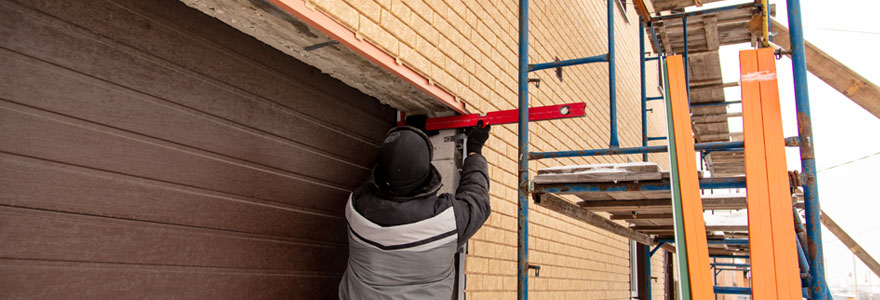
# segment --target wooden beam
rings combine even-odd
[[[657,199],[655,200],[602,200],[580,201],[577,205],[581,207],[594,210],[609,211],[632,211],[641,209],[662,208],[671,208],[672,203],[670,199]],[[703,210],[738,209],[744,209],[747,205],[746,197],[742,196],[737,196],[733,197],[722,197],[702,198]]]
[[[739,86],[739,82],[730,82],[726,83],[716,84],[710,85],[706,85],[694,87],[693,83],[691,86],[691,92],[704,90],[709,89],[725,88],[730,87],[735,87]],[[717,101],[726,101],[723,99],[721,99]]]
[[[721,140],[742,140],[743,134],[742,132],[733,132],[729,133],[709,134],[699,135],[698,137],[700,141]]]
[[[638,226],[634,226],[628,227],[631,229],[638,231],[671,231],[675,228],[674,227],[673,225],[636,225]]]
[[[748,231],[748,225],[706,225],[706,231],[709,232],[715,231],[734,232],[740,231],[743,232]],[[674,225],[638,225],[629,227],[630,229],[638,231],[670,231],[670,232],[674,229]]]
[[[689,84],[689,85],[691,89],[699,87],[709,86],[723,84],[725,83],[720,79],[706,79],[704,80],[692,80]]]
[[[635,220],[658,219],[670,219],[673,217],[671,213],[650,213],[646,214],[615,214],[611,215],[610,220]]]
[[[821,223],[839,239],[847,248],[873,271],[876,276],[880,276],[880,264],[868,253],[849,235],[835,222],[823,211],[821,211]]]
[[[637,14],[640,16],[641,20],[645,22],[647,24],[648,22],[649,24],[651,19],[650,12],[648,5],[651,5],[651,2],[647,2],[643,0],[633,0],[634,4],[636,8]],[[643,32],[639,34],[646,34]]]
[[[694,123],[706,123],[723,122],[727,122],[729,118],[738,117],[742,117],[742,113],[727,113],[725,114],[718,114],[698,115],[694,115],[692,118]]]
[[[717,16],[711,15],[703,18],[704,27],[703,25],[707,47],[710,50],[717,50],[720,46],[717,20]]]
[[[655,245],[654,239],[645,234],[634,231],[622,225],[616,223],[608,219],[598,215],[584,208],[578,206],[552,194],[538,194],[535,198],[535,203],[540,206],[575,219],[586,223],[596,227],[647,245]]]
[[[659,29],[660,41],[664,49],[663,49],[666,54],[670,54],[673,53],[672,50],[668,34],[667,34],[665,26],[661,26],[657,28]]]
[[[876,85],[807,41],[804,41],[807,66],[807,70],[821,79],[832,87],[872,114],[876,117],[880,118],[880,88]],[[779,32],[773,39],[774,43],[786,49],[791,49],[789,33],[788,28],[775,20],[772,20],[772,29]]]

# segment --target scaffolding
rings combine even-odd
[[[662,62],[672,49],[668,40],[664,42],[666,49],[662,48],[654,23],[672,20],[680,20],[682,28],[684,67],[688,71],[688,18],[747,9],[756,11],[761,17],[762,45],[767,48],[770,44],[770,7],[766,0],[728,6],[650,17],[643,1],[635,1],[641,17],[639,25],[641,84],[641,147],[620,148],[617,133],[614,33],[614,0],[607,0],[608,53],[589,57],[546,63],[530,64],[528,57],[528,0],[519,0],[518,108],[519,112],[518,131],[518,226],[517,279],[518,299],[528,299],[529,268],[538,270],[539,266],[529,264],[528,230],[529,198],[531,194],[550,195],[563,192],[584,192],[618,190],[623,191],[669,191],[673,183],[669,179],[638,182],[622,185],[614,183],[574,183],[533,186],[529,176],[528,161],[549,158],[634,154],[641,154],[644,161],[648,160],[648,153],[668,152],[668,146],[648,146],[648,141],[666,139],[672,142],[672,138],[647,136],[647,101],[664,100],[664,97],[646,97],[645,66],[647,61],[657,60]],[[609,85],[610,140],[609,148],[551,152],[529,152],[529,106],[528,89],[530,72],[550,68],[557,68],[591,63],[608,63]],[[787,0],[787,8],[791,46],[786,53],[791,55],[795,88],[798,126],[798,137],[792,141],[786,140],[787,145],[797,144],[800,149],[803,194],[806,221],[803,225],[795,210],[796,231],[806,233],[798,236],[797,248],[805,295],[809,299],[830,299],[824,273],[820,216],[806,70],[803,35],[799,0]],[[645,272],[650,279],[650,258],[658,249],[675,241],[668,239],[656,239],[627,227],[609,221],[599,227],[609,230],[644,244],[647,262]],[[722,189],[745,188],[745,179],[741,177],[715,177],[699,179],[699,189]],[[702,153],[734,152],[743,150],[744,142],[729,140],[725,142],[696,143],[694,148]],[[722,271],[749,271],[748,264],[713,263],[714,275]],[[714,286],[715,294],[751,294],[750,288]],[[710,240],[708,244],[749,245],[749,239],[726,238],[719,240]],[[740,101],[723,101],[712,103],[693,103],[690,107],[724,107]],[[652,38],[656,57],[645,57],[645,33]],[[566,214],[583,218],[601,218],[586,210],[569,210]],[[565,205],[565,201],[554,196],[546,198],[544,205]],[[719,255],[711,257],[720,258],[749,259],[748,255]],[[688,98],[690,98],[691,80],[686,70],[685,77]],[[650,300],[650,280],[647,280],[648,296]]]

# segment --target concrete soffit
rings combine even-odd
[[[306,63],[380,101],[402,111],[412,114],[419,113],[437,114],[450,111],[466,113],[465,105],[458,98],[382,50],[362,38],[355,32],[343,26],[319,10],[307,7],[303,0],[179,0],[185,4],[217,19],[296,59]]]

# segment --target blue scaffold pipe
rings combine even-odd
[[[527,154],[529,153],[528,147],[529,143],[528,112],[529,108],[528,97],[528,74],[529,70],[528,55],[528,0],[519,0],[519,26],[518,79],[518,119],[518,148],[519,152],[518,167],[519,180],[518,185],[518,210],[517,225],[518,229],[517,258],[517,300],[528,300],[528,282],[529,270],[528,245],[529,178]]]
[[[667,140],[667,137],[662,137],[662,136],[660,137],[648,137],[647,140],[650,141]]]
[[[648,57],[647,56],[646,61],[654,61],[659,59],[659,56],[655,56],[653,57]]]
[[[798,258],[801,271],[803,273],[809,274],[810,272],[810,267],[806,257],[806,255],[801,244],[799,240],[796,239]]]
[[[609,148],[615,148],[619,147],[617,120],[616,89],[616,73],[615,48],[614,25],[614,0],[607,0],[608,51],[608,62],[609,84],[609,103],[610,125],[610,135]]]
[[[657,244],[650,252],[650,256],[648,257],[652,257],[665,243],[657,243]]]
[[[665,98],[662,96],[658,96],[656,97],[647,97],[646,100],[649,101],[663,100]]]
[[[731,287],[719,286],[715,286],[714,289],[715,294],[727,294],[746,295],[750,295],[751,293],[751,289],[746,287]]]
[[[728,263],[711,263],[711,266],[716,267],[726,267],[745,268],[750,268],[751,266],[752,265],[748,264]]]
[[[608,54],[594,56],[581,58],[552,62],[533,64],[529,65],[529,72],[553,68],[570,66],[608,61]]]
[[[807,74],[803,33],[801,5],[799,0],[787,0],[787,10],[790,36],[791,56],[795,93],[801,164],[803,177],[802,184],[804,194],[807,241],[806,249],[810,267],[810,294],[814,300],[826,300],[829,293],[825,278],[823,246],[821,232],[819,195],[817,180],[809,96],[807,82],[808,78]]]

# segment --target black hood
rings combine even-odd
[[[373,171],[373,180],[380,192],[387,198],[402,201],[438,191],[440,187],[440,174],[431,163],[433,156],[433,147],[428,137],[421,130],[407,126],[400,126],[392,129],[388,132],[379,152],[376,166]]]

